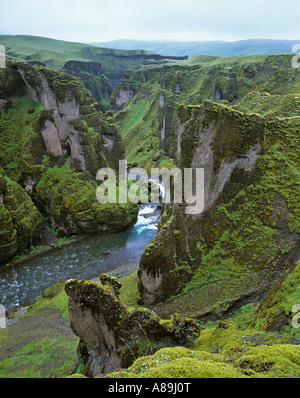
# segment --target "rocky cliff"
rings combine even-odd
[[[204,211],[197,215],[186,215],[186,203],[165,206],[157,235],[142,257],[139,272],[140,303],[151,305],[172,298],[161,311],[184,307],[187,314],[199,317],[218,316],[241,304],[259,297],[284,273],[293,269],[300,255],[299,218],[299,189],[297,179],[299,168],[299,118],[277,119],[241,113],[225,106],[207,102],[201,106],[179,107],[178,143],[176,154],[177,166],[181,168],[203,168],[205,179]]]
[[[136,206],[100,205],[96,199],[96,174],[99,169],[105,167],[117,168],[119,159],[125,158],[124,145],[110,114],[102,114],[98,106],[79,79],[44,67],[34,66],[21,62],[12,61],[8,63],[6,68],[0,70],[0,84],[1,90],[0,109],[1,113],[0,124],[0,160],[2,168],[2,218],[5,225],[4,233],[9,242],[2,245],[1,261],[8,259],[12,254],[38,240],[42,217],[48,221],[48,227],[62,236],[90,232],[108,232],[120,230],[129,226],[136,220],[138,210]],[[28,203],[28,209],[32,209],[26,216],[22,216],[28,232],[20,229],[16,198],[20,198],[20,203]],[[30,235],[25,241],[22,237],[24,233]],[[17,232],[18,245],[14,244]]]

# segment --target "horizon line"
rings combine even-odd
[[[271,41],[294,42],[300,42],[300,38],[298,39],[265,38],[261,37],[262,38],[256,38],[250,37],[246,39],[230,40],[223,40],[219,39],[209,40],[179,40],[173,39],[175,40],[165,39],[142,39],[142,40],[126,38],[121,38],[102,41],[84,41],[72,40],[60,39],[48,36],[44,36],[29,34],[14,34],[0,33],[0,36],[23,37],[39,38],[65,42],[82,44],[89,45],[94,45],[99,43],[103,44],[108,43],[119,41],[145,42],[155,42],[160,43],[158,42],[169,43],[217,43],[215,42],[222,43],[235,43],[249,41]]]

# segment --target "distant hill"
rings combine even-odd
[[[102,48],[82,43],[78,43],[70,42],[43,37],[30,36],[26,35],[0,35],[0,44],[5,47],[7,57],[22,60],[28,63],[55,69],[81,78],[85,86],[93,95],[95,99],[100,105],[103,111],[109,108],[110,96],[113,90],[113,86],[124,78],[124,73],[128,70],[135,70],[145,63],[150,62],[182,61],[185,57],[163,56],[159,54],[154,54],[144,50],[123,50]]]
[[[106,60],[111,57],[115,58],[120,57],[124,60],[124,56],[135,60],[139,55],[143,56],[147,55],[147,52],[138,50],[134,51],[115,50],[93,46],[88,44],[64,41],[45,37],[22,35],[0,35],[0,44],[4,45],[6,49],[6,54],[9,56],[27,61],[39,61],[44,63],[49,67],[55,69],[62,70],[66,62],[70,60],[83,61],[96,61],[102,63],[103,68],[108,68]]]
[[[192,56],[200,54],[220,56],[238,56],[258,54],[286,54],[291,53],[293,45],[300,43],[300,40],[281,40],[259,39],[250,39],[233,42],[216,41],[198,42],[175,42],[153,41],[118,40],[107,42],[91,43],[92,45],[102,47],[124,50],[144,50],[154,52],[162,55],[177,56]]]
[[[156,54],[143,49],[139,50],[121,50],[108,48],[81,43],[71,42],[42,37],[23,35],[0,35],[0,44],[5,46],[7,56],[31,62],[38,62],[44,64],[51,69],[64,70],[65,66],[68,61],[88,62],[98,62],[101,64],[103,73],[114,82],[123,78],[121,71],[127,69],[134,70],[140,67],[140,65],[150,60],[158,61],[167,60],[179,61],[184,59],[184,56],[172,56]]]

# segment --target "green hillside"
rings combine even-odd
[[[41,37],[21,35],[12,36],[10,35],[0,35],[0,43],[5,46],[7,55],[28,61],[38,61],[43,62],[49,67],[60,70],[63,69],[65,63],[69,60],[87,61],[90,60],[100,60],[105,61],[106,57],[110,55],[119,56],[128,56],[146,53],[143,51],[132,51],[118,50],[112,51],[106,48],[100,48],[87,44],[70,42]],[[104,62],[104,66],[107,66],[107,62]]]
[[[29,63],[41,65],[53,69],[65,72],[81,78],[86,88],[91,92],[103,111],[109,110],[110,104],[110,97],[112,93],[114,85],[124,78],[124,73],[129,70],[136,70],[140,68],[142,64],[150,62],[155,58],[157,62],[168,62],[160,55],[142,50],[114,50],[106,48],[101,48],[86,44],[69,42],[42,37],[19,35],[14,36],[8,35],[0,35],[0,44],[5,46],[6,54],[8,58],[23,60]]]

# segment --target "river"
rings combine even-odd
[[[53,250],[22,263],[0,270],[0,302],[6,309],[13,305],[20,306],[28,305],[37,299],[45,289],[61,280],[76,279],[88,280],[100,275],[101,273],[111,271],[126,262],[139,260],[146,247],[156,235],[160,214],[157,205],[146,204],[141,205],[137,222],[132,228],[118,233],[90,236],[65,246],[58,250]]]

